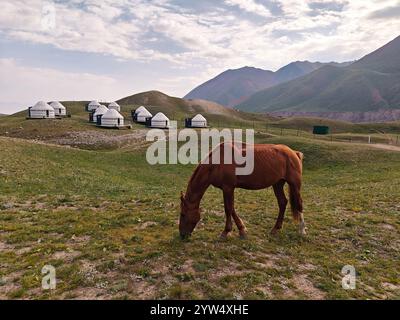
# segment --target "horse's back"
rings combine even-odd
[[[225,143],[220,145],[219,151],[227,147],[232,148],[234,153],[237,152],[246,154],[246,158],[250,156],[249,152],[253,152],[254,165],[254,169],[250,175],[236,175],[235,168],[238,166],[234,164],[227,165],[222,162],[222,165],[219,165],[217,171],[220,178],[216,180],[232,183],[234,180],[237,187],[252,189],[262,189],[273,185],[282,180],[288,181],[301,179],[302,166],[300,153],[284,145],[264,144],[237,144],[231,143],[228,145]]]

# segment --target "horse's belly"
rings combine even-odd
[[[277,183],[282,178],[274,176],[272,177],[268,177],[264,175],[251,175],[249,176],[238,176],[237,179],[237,187],[240,188],[251,190],[258,190],[267,188]]]

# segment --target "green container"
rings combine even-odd
[[[327,126],[314,126],[313,133],[314,134],[322,135],[326,135],[329,134],[329,127]]]

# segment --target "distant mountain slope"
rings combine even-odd
[[[233,107],[239,104],[256,92],[269,88],[281,83],[300,77],[318,69],[325,65],[332,64],[339,65],[341,64],[330,63],[326,64],[317,62],[314,63],[306,61],[295,61],[275,72],[251,67],[246,67],[233,70],[228,70],[224,72],[194,89],[183,98],[188,99],[203,99],[216,102],[225,106]]]
[[[343,68],[332,65],[325,66],[305,76],[277,86],[258,92],[239,105],[238,109],[249,111],[264,112],[274,112],[278,111],[293,112],[361,112],[376,111],[382,109],[393,109],[400,108],[400,59],[400,36],[392,42],[355,63]]]
[[[378,72],[387,73],[400,73],[400,36],[399,36],[387,44],[373,52],[367,55],[353,64],[352,63],[352,68],[364,69],[373,70]]]
[[[187,94],[184,98],[187,99],[204,99],[216,102],[226,106],[233,106],[241,102],[252,94],[256,92],[272,86],[276,84],[273,72],[265,70],[249,67],[245,67],[240,69],[226,71],[196,88]]]

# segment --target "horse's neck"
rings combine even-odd
[[[196,169],[191,178],[188,185],[186,193],[185,198],[188,202],[188,203],[194,207],[199,207],[201,199],[203,198],[204,194],[210,185],[209,176],[207,167],[203,165],[199,165]]]

